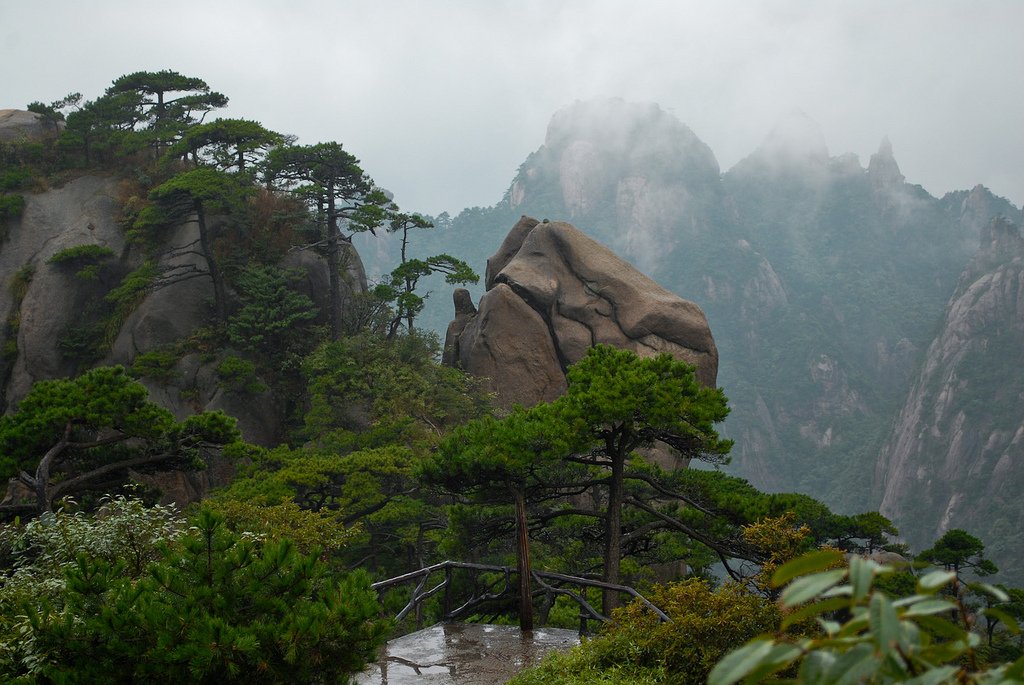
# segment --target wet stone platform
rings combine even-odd
[[[447,623],[434,626],[390,641],[383,647],[378,661],[357,677],[357,685],[404,685],[414,683],[425,685],[493,685],[504,683],[520,671],[536,662],[550,650],[566,650],[579,642],[577,631],[548,628],[539,628],[523,634],[518,627],[480,624]]]

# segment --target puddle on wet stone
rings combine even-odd
[[[426,685],[491,685],[505,682],[525,667],[537,661],[546,653],[555,649],[567,649],[579,642],[575,631],[559,629],[541,628],[525,634],[514,626],[451,623],[437,625],[390,641],[382,651],[379,661],[357,677],[358,685],[403,685],[407,683]]]

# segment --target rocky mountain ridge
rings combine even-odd
[[[981,186],[935,198],[903,176],[887,138],[864,167],[855,155],[831,156],[818,126],[799,112],[788,115],[755,152],[722,174],[712,152],[688,127],[657,107],[613,99],[574,104],[553,117],[544,144],[524,161],[503,199],[492,208],[467,210],[454,219],[444,236],[477,268],[520,214],[567,220],[641,269],[667,290],[695,303],[705,312],[721,356],[719,380],[733,407],[724,432],[736,441],[730,470],[763,490],[807,492],[839,510],[858,511],[914,497],[913,492],[883,492],[879,454],[892,437],[897,418],[968,261],[974,256],[985,228],[997,214],[1019,223],[1021,210]],[[886,506],[910,541],[932,540],[943,517],[926,524],[923,511]]]

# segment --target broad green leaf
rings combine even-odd
[[[1024,681],[1024,655],[1010,665],[1003,674],[1004,677],[1008,679],[1014,679],[1020,681]]]
[[[829,589],[820,594],[822,598],[841,597],[852,597],[853,591],[850,585],[845,584],[843,585],[839,585]]]
[[[943,598],[929,598],[925,600],[917,602],[910,606],[902,615],[905,618],[911,618],[917,616],[932,615],[952,610],[957,607],[951,600]]]
[[[925,594],[932,594],[940,588],[953,581],[956,577],[956,573],[949,571],[932,571],[921,578],[918,582],[918,592]]]
[[[951,641],[932,645],[924,649],[919,652],[921,659],[933,663],[946,663],[951,662],[959,658],[967,649],[967,645],[961,641]]]
[[[749,643],[743,647],[728,654],[715,665],[708,677],[708,685],[731,685],[743,679],[751,672],[762,664],[764,660],[772,651],[774,644],[770,639],[760,639]]]
[[[881,593],[872,594],[869,608],[870,614],[870,622],[876,646],[882,653],[887,653],[892,650],[898,639],[899,631],[899,618],[889,599]]]
[[[801,556],[785,564],[776,571],[772,578],[772,587],[780,587],[794,578],[823,570],[842,560],[843,556],[842,552],[823,550]]]
[[[798,676],[798,682],[802,685],[816,685],[823,682],[826,675],[836,660],[836,653],[831,651],[817,650],[811,652],[806,656],[801,665]]]
[[[985,593],[993,597],[1001,602],[1006,602],[1010,601],[1010,596],[1002,589],[991,584],[978,582],[979,583],[972,583],[968,585],[969,589]]]
[[[849,601],[843,598],[836,597],[809,604],[787,614],[784,619],[781,625],[781,629],[784,630],[791,625],[812,616],[817,616],[829,611],[833,611],[845,608],[849,606]]]
[[[775,644],[770,652],[762,659],[761,664],[748,674],[744,682],[748,685],[755,685],[764,681],[767,677],[788,667],[802,655],[802,651],[794,645],[786,644]]]
[[[839,622],[835,621],[818,618],[817,621],[825,633],[831,636],[837,634],[843,626]]]
[[[879,566],[876,562],[858,555],[853,555],[850,560],[849,569],[850,584],[852,588],[853,598],[856,602],[867,596],[871,589],[872,583]]]
[[[964,631],[947,620],[934,615],[924,615],[915,617],[914,621],[934,634],[956,640],[963,640],[965,636]]]
[[[792,607],[814,597],[842,580],[846,574],[845,570],[838,569],[802,577],[792,582],[783,592],[780,601],[785,607]]]
[[[948,665],[930,669],[921,675],[906,681],[906,685],[939,685],[945,683],[954,682],[955,675],[959,669],[957,666]]]
[[[826,677],[826,683],[829,677],[834,678],[833,685],[851,685],[855,683],[870,680],[870,676],[876,669],[879,663],[875,656],[873,648],[868,643],[857,646],[841,655],[832,665]]]
[[[1005,625],[1012,635],[1017,635],[1020,631],[1020,627],[1015,618],[1000,609],[993,607],[988,607],[981,611],[982,614],[993,617],[1000,621]]]
[[[842,627],[837,636],[840,638],[849,638],[868,628],[869,624],[869,614],[865,611],[856,615],[846,623]]]

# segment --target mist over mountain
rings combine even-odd
[[[523,162],[504,197],[494,207],[466,209],[454,218],[442,217],[444,247],[482,272],[485,261],[521,214],[569,222],[618,253],[669,290],[701,306],[712,328],[721,356],[719,380],[733,407],[725,432],[736,441],[730,471],[769,491],[803,491],[842,511],[859,511],[881,505],[911,544],[921,546],[950,527],[969,526],[1000,552],[995,561],[1011,562],[1018,555],[992,538],[1001,528],[990,521],[996,508],[1015,522],[1020,508],[1013,500],[977,499],[983,489],[955,486],[972,468],[963,458],[942,468],[928,466],[930,494],[923,499],[909,470],[942,458],[958,430],[931,427],[928,440],[916,435],[921,418],[904,416],[918,386],[935,383],[931,350],[954,322],[947,314],[970,288],[964,282],[994,259],[992,231],[1013,234],[1010,228],[986,228],[994,216],[1003,216],[1007,225],[1021,222],[1021,211],[981,186],[936,198],[904,178],[887,138],[865,167],[855,154],[831,156],[819,127],[799,111],[786,115],[754,152],[723,174],[711,149],[687,126],[657,106],[611,99],[577,103],[553,115],[543,145]],[[988,420],[968,432],[972,446],[991,444],[1002,478],[1021,469],[1017,435],[1005,421]],[[986,415],[1001,401],[1003,415],[1015,413],[1016,388],[999,386],[972,394],[973,417]],[[1006,334],[998,339],[998,352],[978,339],[970,344],[989,355],[970,368],[990,374],[1008,363]],[[435,297],[422,323],[441,330],[451,316],[451,303]],[[1010,305],[989,314],[1001,331],[1018,330],[1020,317]]]

